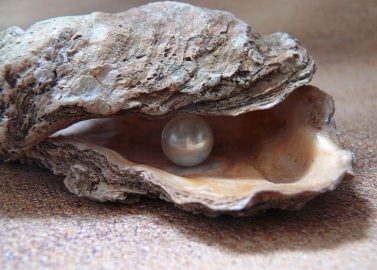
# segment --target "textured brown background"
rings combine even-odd
[[[208,0],[204,1],[189,1],[195,4],[231,11],[263,33],[286,31],[298,37],[304,44],[317,61],[318,70],[313,83],[334,96],[337,108],[336,119],[345,146],[353,150],[357,159],[355,166],[355,178],[345,180],[335,192],[325,194],[313,200],[302,210],[297,212],[271,211],[256,217],[239,219],[225,217],[214,219],[188,214],[160,201],[145,200],[135,205],[101,204],[77,198],[66,191],[60,178],[40,169],[16,164],[0,164],[0,269],[84,269],[113,269],[117,268],[166,269],[204,268],[209,269],[287,269],[377,269],[377,259],[377,35],[377,1],[310,0],[272,1],[222,1]],[[121,11],[148,1],[104,0],[70,0],[66,1],[30,0],[0,0],[0,30],[12,25],[26,27],[36,21],[55,16],[87,13],[93,11]]]

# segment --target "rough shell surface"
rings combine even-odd
[[[25,31],[14,26],[0,33],[0,158],[7,160],[19,160],[50,168],[55,174],[66,175],[65,184],[70,191],[80,196],[102,201],[119,201],[132,202],[142,195],[160,197],[183,209],[215,216],[220,214],[249,215],[270,208],[299,209],[314,195],[334,189],[344,175],[351,172],[351,154],[337,146],[332,117],[334,109],[331,97],[313,87],[299,87],[310,81],[315,71],[314,62],[297,40],[285,33],[276,33],[262,37],[250,27],[227,12],[210,10],[173,2],[160,2],[115,14],[95,13],[84,16],[57,18],[37,23]],[[231,145],[225,135],[215,138],[215,152],[207,162],[193,171],[182,170],[166,162],[155,142],[161,128],[170,116],[177,113],[194,113],[204,115],[217,134],[229,133],[223,128],[235,126],[232,134],[238,139]],[[79,123],[67,129],[63,129],[79,121],[92,118],[107,118]]]
[[[262,37],[248,25],[226,12],[203,9],[186,4],[171,2],[161,2],[147,5],[118,14],[95,13],[85,16],[55,18],[35,24],[25,31],[14,26],[0,33],[0,153],[8,155],[35,144],[54,132],[79,120],[135,112],[151,116],[159,116],[180,111],[208,114],[237,115],[248,111],[270,107],[279,102],[294,89],[310,81],[314,72],[314,64],[304,48],[292,37],[285,33],[276,33]]]

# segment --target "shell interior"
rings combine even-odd
[[[344,174],[351,171],[351,152],[340,149],[332,139],[331,130],[322,126],[332,120],[332,99],[314,87],[303,87],[291,94],[285,101],[270,109],[251,112],[235,116],[202,116],[213,129],[215,141],[213,152],[207,160],[198,166],[187,168],[174,165],[164,155],[160,147],[161,131],[170,118],[147,119],[139,115],[129,115],[115,118],[87,120],[76,124],[55,134],[49,140],[80,145],[81,149],[93,149],[106,157],[109,163],[116,164],[120,171],[132,168],[143,172],[152,183],[164,191],[162,197],[179,205],[192,204],[201,204],[214,211],[236,211],[246,208],[257,194],[268,192],[282,194],[288,197],[306,193],[308,197],[313,194],[333,189]]]

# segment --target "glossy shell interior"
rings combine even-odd
[[[249,207],[253,197],[262,192],[270,192],[290,197],[306,193],[308,197],[314,194],[333,189],[345,173],[350,172],[352,157],[350,152],[343,150],[335,143],[331,125],[333,109],[332,99],[318,89],[311,87],[302,87],[290,95],[285,101],[270,109],[251,112],[237,116],[202,116],[213,129],[215,142],[213,152],[205,162],[192,168],[181,167],[173,164],[163,154],[160,143],[162,129],[170,118],[148,119],[138,115],[132,115],[109,119],[97,119],[80,122],[53,135],[53,140],[71,141],[99,152],[106,156],[108,161],[117,165],[121,171],[133,166],[152,176],[148,179],[168,194],[168,199],[179,205],[200,203],[214,211],[236,211]]]

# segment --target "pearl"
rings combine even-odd
[[[178,165],[188,167],[197,165],[204,161],[211,153],[213,146],[213,134],[211,128],[205,121],[198,117],[193,115],[183,115],[175,117],[169,121],[162,131],[161,142],[162,149],[167,158],[174,163]]]

